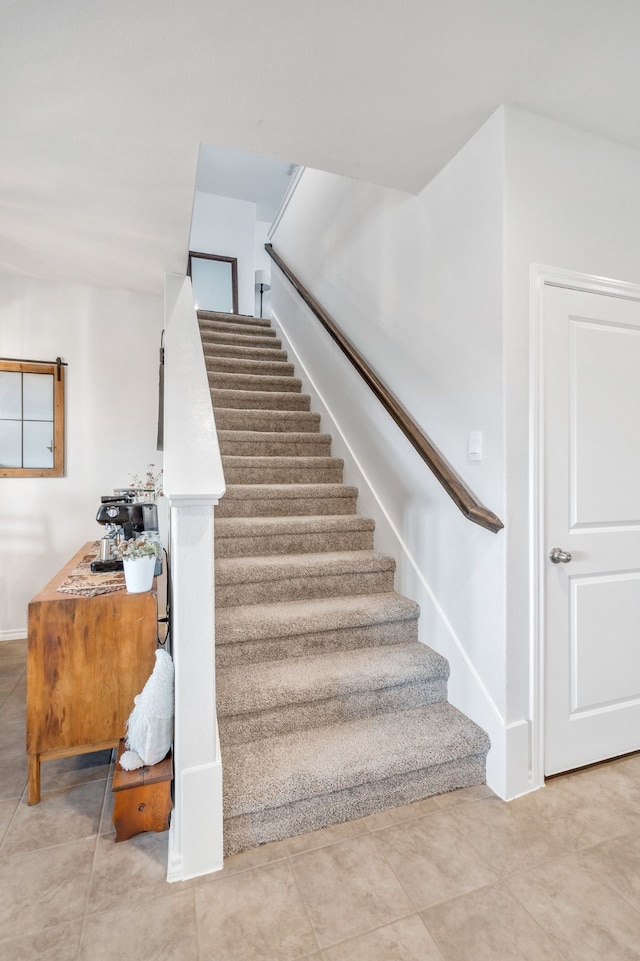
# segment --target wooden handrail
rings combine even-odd
[[[342,332],[335,322],[275,251],[271,244],[265,244],[265,249],[274,262],[287,278],[364,380],[422,458],[465,517],[492,532],[497,532],[505,526],[498,516],[483,506],[475,497],[457,473],[413,420],[405,409],[374,372],[356,348]]]

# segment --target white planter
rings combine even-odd
[[[148,591],[152,588],[156,561],[155,555],[136,558],[124,558],[123,563],[126,588],[129,593],[139,593]]]

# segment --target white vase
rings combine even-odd
[[[152,555],[135,558],[124,558],[123,563],[126,588],[129,593],[139,593],[148,591],[152,588],[156,562],[156,555]]]

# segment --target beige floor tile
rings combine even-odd
[[[347,941],[323,951],[324,961],[443,961],[443,956],[418,915],[413,915],[354,939]]]
[[[496,882],[497,876],[487,866],[474,847],[456,827],[451,818],[443,810],[437,813],[378,832],[374,836],[383,854],[392,867],[398,879],[416,907],[421,909],[458,896],[472,890]]]
[[[44,795],[38,805],[28,806],[25,799],[20,803],[0,851],[0,857],[8,857],[15,854],[47,847],[97,835],[105,790],[106,781],[95,781]]]
[[[81,784],[94,780],[105,780],[110,776],[111,750],[106,751],[95,752],[43,762],[41,766],[41,788],[43,794],[65,787]]]
[[[98,839],[87,907],[87,913],[106,911],[118,908],[123,904],[149,900],[193,886],[193,882],[169,886],[166,881],[168,845],[168,832],[146,832],[124,842],[117,843],[111,838],[102,836]]]
[[[3,961],[57,961],[76,961],[77,954],[83,922],[79,920],[66,924],[53,926],[28,937],[1,943],[0,948],[0,955]]]
[[[640,771],[638,758],[631,757],[627,759],[618,759],[606,765],[599,765],[576,772],[566,778],[555,779],[550,783],[562,783],[565,779],[585,799],[589,799],[596,805],[614,806],[617,811],[635,814],[640,808],[640,779],[637,775]]]
[[[449,809],[448,814],[482,857],[489,868],[500,876],[507,876],[555,857],[559,855],[557,840],[550,835],[548,822],[514,802],[506,803],[497,798],[487,798],[467,804],[460,804]]]
[[[25,716],[25,702],[21,692],[13,690],[3,701],[0,707],[0,724],[4,725],[5,722],[19,720],[23,720]]]
[[[224,859],[223,870],[197,878],[197,884],[205,884],[225,878],[243,871],[251,870],[269,863],[286,859],[288,855],[287,841],[283,840],[264,844]]]
[[[96,839],[89,839],[0,860],[0,940],[23,937],[38,933],[49,927],[82,918],[85,909]]]
[[[82,935],[78,961],[198,961],[198,951],[193,888],[143,903],[124,901],[118,909],[91,916],[86,919]]]
[[[421,916],[443,955],[446,961],[566,961],[562,953],[547,934],[543,931],[512,894],[500,883],[471,893],[420,912]]]
[[[640,794],[635,802],[635,779],[620,774],[618,766],[612,766],[610,783],[603,783],[607,780],[603,770],[599,768],[597,778],[573,777],[552,779],[544,788],[509,803],[517,812],[544,821],[546,833],[555,841],[558,854],[576,852],[605,840],[635,831],[640,831]]]
[[[9,721],[2,722],[2,738],[0,738],[0,758],[8,757],[8,756],[25,754],[26,750],[26,718],[20,718]]]
[[[485,798],[495,797],[494,792],[485,784],[480,785],[474,785],[467,788],[463,788],[441,795],[436,796],[434,799],[438,807],[445,809],[459,804],[473,802]]]
[[[19,798],[10,799],[10,800],[0,801],[0,846],[1,846],[12,819],[15,813],[19,803]]]
[[[371,832],[402,822],[424,816],[439,810],[435,796],[415,802],[365,817],[361,820]]]
[[[339,842],[368,832],[366,824],[368,818],[358,820],[340,823],[312,832],[290,838],[285,842],[288,853],[292,855],[315,849]]]
[[[363,835],[350,840],[292,857],[291,862],[314,927],[321,948],[361,934],[415,912],[413,906],[381,852],[373,835]]]
[[[640,914],[627,902],[604,882],[585,858],[578,855],[570,855],[511,878],[506,882],[509,888],[540,925],[557,942],[568,961],[636,961],[640,956]]]
[[[583,853],[582,858],[585,865],[592,869],[606,882],[636,908],[640,912],[640,836],[634,834],[603,843]]]
[[[4,641],[0,642],[0,671],[4,661],[16,658],[26,660],[27,650],[27,641],[26,637],[13,640]]]
[[[306,909],[288,861],[278,861],[259,868],[222,879],[217,883],[198,885],[196,889],[196,903],[201,961],[293,961],[315,952],[318,948]]]
[[[100,820],[99,834],[115,838],[115,828],[113,822],[114,800],[114,794],[112,790],[112,776],[108,779],[105,793],[104,802]]]
[[[27,783],[27,773],[28,767],[26,754],[23,752],[18,754],[6,757],[0,758],[0,799],[20,799],[24,793]]]

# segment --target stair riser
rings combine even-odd
[[[374,550],[374,539],[372,531],[350,531],[346,532],[336,532],[243,537],[216,538],[216,557],[234,557],[267,556],[282,554],[318,553],[328,551]]]
[[[230,467],[224,464],[223,457],[223,467],[226,484],[310,484],[341,483],[343,473],[342,466],[330,464],[323,466],[320,458],[311,458],[320,462],[318,466],[291,466],[269,467],[261,466],[255,469],[248,467]]]
[[[431,796],[448,792],[463,787],[485,783],[486,754],[479,754],[379,781],[368,782],[355,788],[338,791],[275,808],[263,809],[255,813],[234,816],[232,811],[226,810],[224,819],[225,857],[264,843],[317,830],[335,823],[358,819]]]
[[[271,433],[281,433],[284,437],[288,432],[318,433],[320,424],[320,416],[309,411],[257,411],[238,408],[227,408],[213,406],[217,430],[224,430],[257,431]]]
[[[216,516],[228,518],[235,517],[260,517],[301,516],[318,515],[322,516],[335,515],[351,515],[356,513],[357,502],[356,495],[338,498],[330,497],[285,499],[277,498],[262,498],[258,494],[239,499],[223,498],[216,508]]]
[[[293,377],[280,377],[269,375],[248,375],[233,373],[223,373],[208,371],[208,378],[209,386],[215,388],[248,391],[301,392],[302,385],[300,380]]]
[[[393,571],[373,571],[336,574],[321,576],[303,576],[255,582],[251,581],[235,584],[216,584],[216,604],[218,608],[290,600],[298,600],[389,592],[393,590]]]
[[[221,745],[243,743],[263,737],[270,737],[329,724],[337,724],[358,718],[371,717],[377,714],[426,706],[447,700],[447,679],[436,679],[374,691],[358,692],[319,701],[307,701],[303,703],[283,705],[273,709],[252,713],[229,716],[218,710]]]
[[[282,346],[281,341],[277,338],[265,335],[252,335],[240,333],[233,333],[209,331],[205,331],[201,335],[203,346],[222,345],[231,345],[240,346],[248,348],[262,348],[272,350],[281,350]]]
[[[202,343],[205,360],[212,358],[231,358],[256,362],[287,362],[287,352],[281,349],[261,348],[251,348],[241,345],[209,343],[204,339]]]
[[[369,626],[262,639],[238,643],[228,643],[218,628],[216,636],[216,664],[221,667],[306,656],[397,644],[406,644],[418,641],[418,618],[411,620],[381,623]]]
[[[273,457],[329,457],[331,452],[331,440],[320,435],[311,442],[279,440],[262,440],[243,441],[219,436],[220,452],[224,456]]]
[[[246,360],[241,358],[227,357],[206,357],[205,364],[208,372],[259,375],[271,375],[283,377],[293,377],[295,372],[294,365],[281,361],[272,361]]]
[[[244,391],[239,391],[211,388],[210,393],[214,410],[218,408],[252,410],[277,410],[310,411],[310,395],[295,393]],[[216,418],[216,424],[219,426]]]

